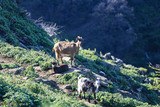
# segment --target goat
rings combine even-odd
[[[91,96],[91,94],[94,94],[94,103],[96,103],[96,94],[99,90],[100,84],[100,78],[96,78],[98,79],[94,82],[92,81],[88,78],[81,77],[83,78],[78,77],[78,89],[77,89],[80,100],[81,98],[81,94],[83,91],[84,100],[85,98],[85,93],[88,92],[89,92],[88,101],[89,102],[90,102]]]
[[[77,42],[73,42],[63,41],[56,43],[53,48],[52,51],[55,52],[56,60],[59,61],[57,60],[61,59],[61,63],[63,63],[63,59],[62,61],[63,55],[66,55],[70,57],[71,63],[71,67],[72,65],[72,61],[73,61],[76,54],[78,54],[79,50],[80,49],[82,40],[83,40],[82,37],[79,36],[76,38]]]
[[[68,65],[64,64],[63,64],[59,66],[58,67],[56,62],[52,62],[52,68],[54,71],[54,73],[62,73],[68,71],[69,69]]]

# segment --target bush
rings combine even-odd
[[[19,65],[17,64],[2,64],[0,65],[3,69],[7,68],[10,69],[19,67]]]
[[[5,97],[4,101],[4,105],[6,105],[12,107],[33,107],[34,105],[34,104],[31,97],[28,95],[24,93],[20,92],[17,92],[11,91],[7,93],[6,93],[4,97]]]
[[[47,70],[51,68],[52,67],[51,62],[42,62],[41,61],[40,66],[42,70]]]
[[[28,66],[24,72],[23,71],[23,75],[29,77],[29,78],[33,78],[38,77],[38,75],[35,71],[33,67],[34,66]]]
[[[97,99],[99,100],[102,105],[103,106],[108,105],[106,106],[113,107],[135,107],[140,106],[144,104],[148,105],[149,104],[145,103],[135,100],[131,98],[123,98],[123,96],[117,93],[116,94],[112,94],[107,92],[99,92],[97,95]]]

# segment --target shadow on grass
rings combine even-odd
[[[117,93],[122,94],[122,95],[124,98],[127,97],[135,99],[138,101],[145,102],[143,103],[148,103],[152,105],[160,104],[160,100],[158,96],[158,94],[159,94],[157,90],[150,90],[145,86],[144,85],[143,86],[145,77],[140,76],[140,75],[135,76],[131,76],[122,73],[120,67],[108,63],[103,61],[104,60],[96,60],[94,61],[84,57],[81,55],[76,55],[77,63],[83,65],[87,68],[92,70],[93,72],[98,73],[100,71],[102,71],[106,73],[106,78],[112,83],[109,86],[109,87],[102,88],[103,91],[113,93]],[[125,93],[122,92],[127,92],[127,94]],[[120,90],[122,91],[119,91]]]

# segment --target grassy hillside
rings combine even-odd
[[[96,50],[84,49],[80,50],[79,55],[76,56],[76,64],[79,67],[70,68],[70,72],[62,74],[53,74],[51,67],[51,62],[55,60],[52,56],[45,53],[45,49],[50,50],[53,43],[49,41],[49,36],[41,29],[35,25],[24,16],[21,13],[19,8],[10,0],[0,1],[0,4],[1,13],[7,13],[0,15],[2,19],[2,25],[0,24],[0,78],[0,106],[5,107],[33,107],[37,106],[44,107],[160,107],[160,89],[159,70],[152,68],[148,70],[144,68],[139,68],[123,63],[118,63],[114,60],[110,59],[110,60],[100,57]],[[97,75],[104,79],[108,84],[107,86],[105,85],[100,88],[100,92],[97,93],[97,98],[98,104],[95,105],[87,103],[85,100],[79,100],[76,93],[77,83],[77,78],[80,74],[93,80],[95,79]],[[22,47],[21,42],[25,47],[34,46],[44,46],[38,51]],[[71,86],[71,93],[65,92],[63,87],[67,85]],[[16,22],[19,26],[11,27],[14,25],[10,19],[15,18]],[[103,71],[107,75],[101,76],[99,75],[99,71]],[[23,32],[24,35],[21,37],[19,32]],[[26,42],[22,42],[23,39]],[[29,32],[32,34],[27,34]]]
[[[47,55],[42,52],[38,52],[31,50],[26,50],[19,47],[15,47],[1,41],[0,46],[1,46],[0,51],[1,49],[0,55],[6,58],[12,58],[15,62],[11,64],[4,63],[0,63],[2,69],[0,75],[1,82],[0,83],[0,90],[1,88],[0,94],[1,96],[0,101],[2,106],[29,106],[27,105],[34,106],[46,106],[46,104],[53,106],[55,105],[60,106],[69,106],[67,107],[74,106],[81,107],[82,105],[87,106],[81,101],[76,99],[76,95],[69,96],[65,94],[58,89],[57,89],[55,84],[55,86],[36,81],[36,78],[41,78],[40,74],[45,72],[45,74],[49,73],[48,69],[50,69],[50,62],[55,59]],[[93,72],[86,73],[82,75],[90,78],[95,79],[93,73],[98,73],[98,71],[102,71],[106,73],[105,79],[107,77],[109,86],[100,88],[101,91],[97,94],[97,98],[99,102],[98,106],[103,106],[107,105],[111,107],[129,107],[127,106],[135,107],[140,106],[147,107],[159,104],[160,101],[158,93],[159,88],[160,90],[158,77],[156,77],[152,72],[152,75],[140,75],[139,71],[147,73],[146,69],[142,68],[137,68],[130,65],[118,66],[114,61],[110,60],[104,60],[96,55],[95,51],[87,50],[81,50],[79,56],[78,54],[76,63],[89,69]],[[65,74],[60,75],[56,77],[56,84],[70,84],[75,91],[77,84],[77,78],[80,72],[74,71],[73,72]],[[10,70],[17,67],[17,66],[21,67],[25,66],[25,70],[18,75],[13,74]],[[45,67],[46,71],[36,71],[35,66],[40,66],[42,70]],[[152,80],[151,84],[143,81],[147,78]],[[46,66],[40,65],[47,61]],[[44,77],[47,79],[50,77]]]
[[[66,1],[67,0],[24,0],[21,2],[21,6],[28,10],[32,14],[32,18],[36,19],[42,16],[45,20],[50,21],[56,23],[61,26],[63,26],[61,36],[64,40],[67,36],[67,38],[72,39],[76,37],[74,36],[80,35],[84,37],[85,39],[84,47],[93,49],[95,48],[99,51],[105,53],[109,51],[114,55],[124,60],[125,62],[134,64],[136,66],[147,66],[149,61],[155,64],[160,63],[160,43],[159,45],[160,37],[160,33],[159,29],[160,25],[159,23],[160,15],[160,7],[159,9],[160,1],[158,0],[99,0],[73,0],[75,1],[70,0]]]
[[[0,3],[0,36],[1,40],[2,40],[14,45],[19,45],[23,47],[29,48],[31,47],[37,49],[41,49],[45,50],[50,51],[49,49],[51,48],[53,44],[51,39],[47,34],[47,33],[43,31],[43,30],[39,28],[29,20],[26,19],[26,12],[23,10],[18,8],[18,6],[11,0],[1,0]]]

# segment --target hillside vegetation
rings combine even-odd
[[[46,51],[51,51],[53,43],[52,43],[48,34],[42,29],[38,27],[30,20],[21,14],[21,10],[17,6],[12,0],[4,0],[0,2],[0,12],[4,14],[0,15],[1,21],[3,25],[0,24],[0,106],[5,107],[33,107],[37,106],[44,107],[160,107],[160,79],[159,70],[152,67],[148,70],[142,67],[138,68],[128,64],[123,63],[123,61],[117,63],[117,58],[111,59],[105,58],[95,50],[85,49],[81,49],[79,53],[76,57],[76,67],[70,68],[70,71],[62,74],[53,74],[53,70],[51,68],[51,62],[55,61],[54,57],[46,53]],[[97,94],[97,100],[98,104],[91,104],[84,100],[79,100],[77,97],[77,79],[80,74],[93,80],[98,76],[103,80],[101,81],[109,84],[101,86],[100,90]],[[68,86],[68,84],[71,88],[71,93],[65,91],[63,87]],[[106,75],[100,75],[99,71],[103,71]],[[41,46],[44,48],[35,49],[35,45],[37,47]],[[14,19],[16,22],[13,24],[10,19]],[[21,26],[11,27],[17,24]],[[24,35],[22,35],[18,32],[23,32]],[[31,34],[27,34],[28,31]],[[26,40],[25,42],[22,40]]]
[[[160,63],[160,58],[159,54],[160,50],[160,45],[159,43],[160,39],[159,26],[160,26],[159,22],[160,14],[159,15],[160,7],[159,9],[160,4],[160,0],[99,0],[23,0],[20,5],[31,13],[32,18],[37,19],[42,16],[45,20],[50,21],[56,23],[60,26],[62,26],[62,32],[60,35],[63,39],[67,38],[72,39],[76,37],[74,36],[80,35],[85,38],[85,43],[82,45],[86,48],[90,48],[92,49],[96,48],[98,52],[99,51],[105,53],[109,51],[114,55],[124,60],[125,62],[133,64],[136,66],[147,66],[149,61],[154,64]]]
[[[11,0],[1,0],[0,3],[0,36],[1,40],[5,41],[11,43],[9,44],[18,45],[27,48],[43,49],[47,51],[51,51],[52,50],[48,50],[52,48],[53,44],[46,32],[39,28],[29,20],[26,19],[26,15],[27,15],[25,11],[21,9],[19,9],[17,5]]]

